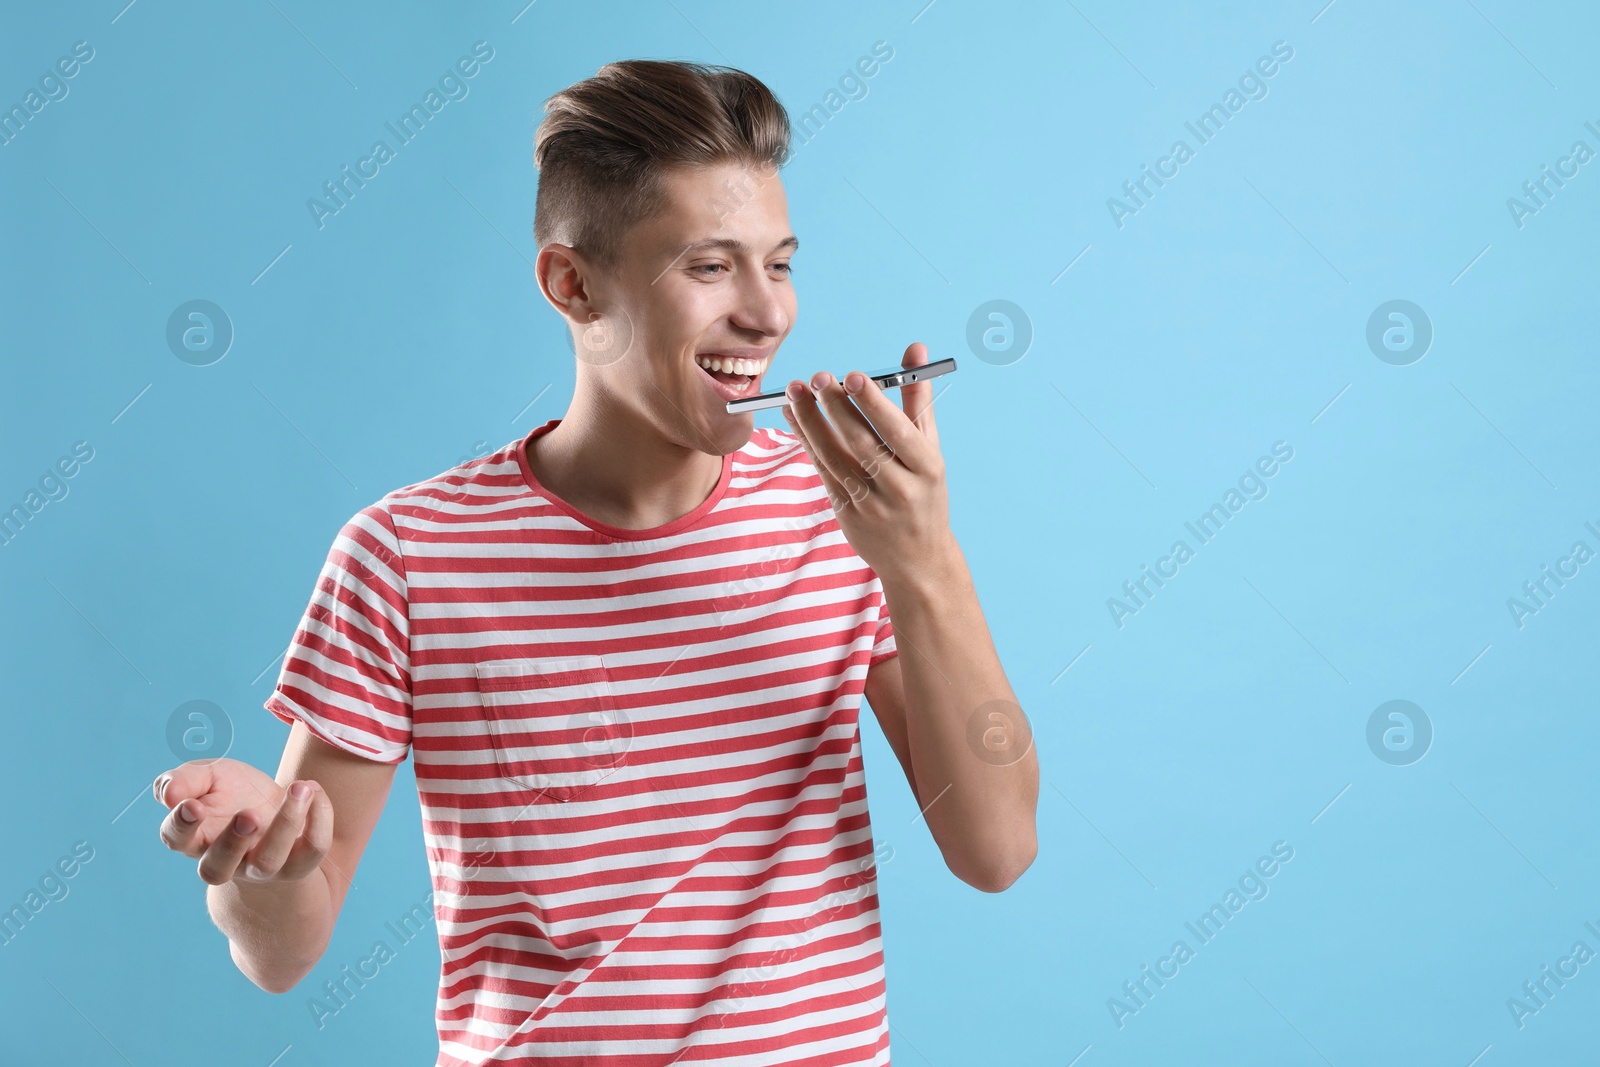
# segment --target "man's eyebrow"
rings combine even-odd
[[[747,253],[750,247],[736,238],[709,238],[691,244],[685,250],[684,254],[715,249],[738,253]],[[788,248],[792,252],[797,251],[799,246],[798,238],[791,234],[776,245],[772,251]]]

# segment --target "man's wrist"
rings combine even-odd
[[[970,575],[965,558],[953,534],[947,534],[936,541],[934,547],[899,559],[898,566],[886,573],[878,571],[886,597],[892,604],[901,603],[908,607],[915,604],[933,607],[949,596],[952,590],[970,582]]]

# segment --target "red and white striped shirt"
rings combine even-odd
[[[762,428],[724,462],[710,498],[681,518],[648,531],[595,522],[540,486],[520,442],[385,496],[353,517],[336,537],[266,708],[341,749],[394,764],[412,752],[443,961],[437,998],[438,1067],[496,1063],[654,1067],[667,1064],[888,1065],[889,1043],[876,874],[857,721],[868,667],[897,653],[880,579],[844,539],[815,466],[793,432]]]

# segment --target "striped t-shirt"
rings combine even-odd
[[[793,432],[762,428],[724,462],[712,495],[681,519],[641,531],[596,522],[543,488],[528,465],[524,445],[560,423],[556,418],[500,450],[384,496],[352,517],[336,537],[266,708],[343,750],[392,764],[412,753],[443,960],[436,1007],[440,1067],[497,1063],[647,1067],[670,1064],[888,1065],[889,1041],[873,843],[857,722],[868,668],[897,652],[880,579],[844,539],[817,470]]]

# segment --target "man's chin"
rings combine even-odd
[[[724,413],[717,423],[711,436],[720,448],[719,455],[734,452],[748,443],[753,429],[753,413],[745,412],[737,414]]]
[[[745,443],[749,438],[753,425],[754,413],[750,411],[731,413],[726,408],[727,401],[710,390],[704,390],[705,394],[698,405],[686,406],[685,411],[703,411],[702,423],[712,440],[728,440],[737,439],[737,444],[725,451],[731,451]]]
[[[745,412],[735,414],[726,412],[722,401],[713,398],[714,404],[703,404],[698,407],[686,404],[679,411],[679,425],[683,427],[680,438],[684,446],[709,455],[720,457],[737,451],[748,443],[753,429],[753,413]]]

